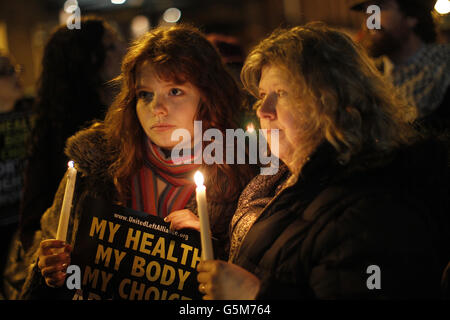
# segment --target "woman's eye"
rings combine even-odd
[[[170,88],[169,95],[173,96],[177,96],[182,94],[182,91],[180,89],[176,88],[172,88],[171,90]]]
[[[283,90],[279,90],[278,89],[277,94],[279,97],[283,97],[287,95],[287,92]]]
[[[144,91],[140,91],[137,93],[137,97],[139,100],[150,101],[153,99],[153,95],[155,95],[151,92]]]
[[[263,98],[267,95],[264,93],[259,93],[259,98],[261,99],[265,99]]]

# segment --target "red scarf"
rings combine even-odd
[[[177,210],[184,209],[188,202],[191,198],[195,190],[195,184],[193,180],[194,173],[201,166],[193,163],[194,156],[187,157],[192,160],[190,164],[175,164],[170,158],[166,158],[163,152],[159,147],[147,140],[146,144],[146,158],[142,167],[137,174],[133,177],[131,186],[132,196],[132,207],[134,210],[143,211],[163,218],[172,212]]]

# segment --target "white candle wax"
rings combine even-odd
[[[73,161],[68,162],[67,179],[65,191],[61,210],[56,238],[58,240],[66,241],[68,225],[72,204],[74,190],[76,178],[77,170],[74,168]]]
[[[196,198],[200,223],[201,242],[202,248],[202,260],[210,260],[214,259],[210,228],[209,219],[207,208],[206,192],[206,188],[203,184],[203,176],[198,170],[194,177],[195,181],[197,185],[196,192]]]

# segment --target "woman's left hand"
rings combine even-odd
[[[197,267],[198,274],[197,279],[199,283],[199,291],[204,294],[203,299],[206,300],[248,300],[255,299],[260,287],[260,281],[256,276],[244,269],[234,264],[219,260],[209,260],[205,261],[201,261]]]
[[[187,228],[196,230],[200,232],[200,225],[199,218],[191,211],[187,209],[181,209],[183,210],[178,210],[171,213],[166,217],[164,219],[165,222],[170,222],[170,230],[178,230]]]

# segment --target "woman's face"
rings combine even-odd
[[[138,68],[136,86],[136,95],[137,101],[136,110],[140,123],[148,138],[154,143],[160,147],[167,149],[171,149],[178,144],[181,140],[172,141],[171,136],[173,131],[177,129],[185,129],[189,132],[192,140],[194,136],[194,122],[201,99],[200,92],[193,85],[188,82],[181,84],[177,84],[173,82],[160,79],[150,63],[145,62]]]
[[[295,107],[295,91],[285,71],[279,67],[269,65],[262,67],[262,72],[259,84],[259,95],[261,103],[257,111],[257,115],[260,120],[261,129],[267,129],[267,140],[272,151],[277,156],[285,163],[289,163],[295,149],[299,146],[300,142],[298,138],[298,131],[299,123],[294,118],[293,111]],[[271,141],[270,129],[279,129],[279,141]],[[278,155],[276,151],[276,143],[278,143]]]

